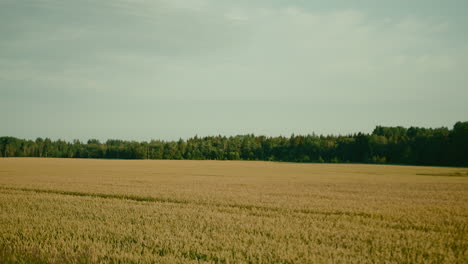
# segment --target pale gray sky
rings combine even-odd
[[[269,135],[307,134],[314,132],[319,134],[369,132],[377,125],[452,126],[455,122],[468,120],[468,21],[468,1],[402,0],[386,1],[310,1],[130,0],[0,0],[0,136],[14,136],[22,138],[46,137],[67,139],[110,138],[139,140],[187,138],[196,135],[232,135],[250,133]]]

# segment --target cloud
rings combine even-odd
[[[0,117],[7,125],[7,133],[15,136],[100,137],[104,139],[108,137],[136,139],[160,138],[169,139],[210,134],[265,133],[270,135],[297,133],[344,133],[371,129],[375,124],[420,125],[450,125],[468,111],[465,100],[468,96],[468,47],[460,39],[460,26],[449,17],[437,18],[421,15],[370,14],[369,9],[338,6],[326,9],[317,9],[284,1],[136,0],[75,1],[71,0],[0,0]]]
[[[319,103],[328,100],[359,103],[370,100],[383,101],[390,97],[397,101],[418,100],[422,91],[434,99],[439,97],[443,83],[449,83],[452,94],[467,95],[460,89],[466,82],[467,47],[452,43],[450,36],[452,26],[449,21],[434,21],[429,18],[413,16],[376,18],[359,9],[314,10],[296,6],[273,7],[257,5],[253,7],[246,4],[226,5],[207,0],[177,1],[162,0],[156,1],[49,1],[28,1],[20,3],[22,11],[16,21],[3,21],[9,31],[16,25],[11,36],[0,40],[1,53],[0,78],[8,81],[30,80],[64,89],[94,89],[106,92],[114,91],[136,97],[142,95],[159,100],[286,100]]]

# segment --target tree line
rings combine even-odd
[[[317,163],[377,163],[427,165],[468,166],[468,122],[457,122],[452,129],[445,128],[393,127],[377,126],[371,134],[360,133],[341,136],[327,135],[298,135],[271,137],[250,135],[194,137],[186,140],[170,141],[153,140],[149,142],[126,141],[111,139],[104,142],[94,139],[89,139],[86,143],[76,140],[71,142],[39,138],[32,140],[19,139],[14,137],[0,137],[0,157],[47,157],[70,158],[137,159],[212,160],[254,160]]]

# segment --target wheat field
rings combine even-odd
[[[2,158],[0,162],[0,263],[468,263],[468,169],[456,168],[338,164],[304,164],[245,161],[148,161],[11,158]]]

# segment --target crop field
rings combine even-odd
[[[0,263],[461,263],[468,263],[468,168],[455,168],[342,164],[305,164],[246,161],[152,161],[18,158],[2,158],[0,162]]]

